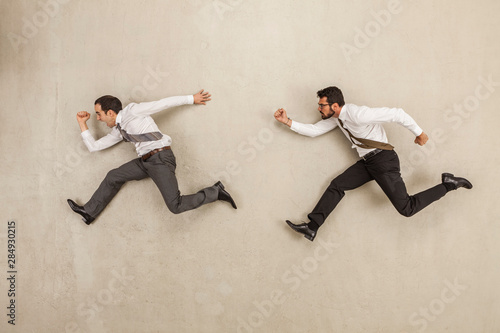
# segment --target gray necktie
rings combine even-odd
[[[130,134],[121,128],[120,124],[118,122],[117,127],[117,128],[120,132],[124,140],[123,141],[136,143],[137,142],[144,142],[155,141],[160,140],[163,136],[163,134],[159,132],[152,132],[141,134]]]

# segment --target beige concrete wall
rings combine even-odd
[[[2,0],[0,25],[1,175],[0,332],[494,332],[500,331],[499,276],[498,135],[500,88],[498,0],[395,1],[283,1],[216,0],[160,1]],[[304,220],[332,178],[354,162],[357,156],[339,131],[313,139],[301,136],[274,121],[271,113],[282,106],[299,122],[317,122],[315,91],[331,84],[341,87],[348,102],[372,106],[402,106],[431,137],[427,147],[416,147],[411,133],[393,124],[385,127],[399,154],[408,189],[412,194],[439,183],[442,171],[467,176],[475,188],[454,192],[409,220],[399,215],[375,183],[349,193],[311,243],[285,227],[284,219]],[[92,111],[94,99],[104,94],[115,94],[124,102],[149,101],[180,94],[191,94],[204,87],[214,96],[208,106],[183,106],[154,116],[161,129],[172,137],[178,164],[177,173],[182,193],[190,193],[221,179],[240,206],[237,211],[220,202],[180,215],[171,215],[151,180],[126,184],[95,223],[88,228],[67,206],[67,197],[85,203],[108,171],[135,157],[133,146],[124,142],[103,152],[89,153],[82,143],[74,113],[81,110]],[[7,260],[8,221],[16,221],[16,326],[8,324],[9,288]],[[94,136],[104,136],[109,130],[93,116],[89,124]]]

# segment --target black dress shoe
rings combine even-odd
[[[77,205],[73,200],[69,199],[67,199],[67,201],[70,207],[75,213],[79,214],[83,217],[82,220],[88,225],[91,223],[95,220],[95,218],[89,215],[82,206]]]
[[[463,187],[467,189],[471,189],[473,187],[471,183],[466,179],[465,178],[455,177],[453,174],[449,173],[443,173],[442,176],[442,183],[445,184],[450,184],[456,189]]]
[[[218,199],[218,200],[225,201],[230,203],[234,209],[237,209],[237,207],[234,201],[229,193],[224,189],[224,185],[219,181],[213,185],[219,188]]]
[[[304,237],[310,240],[311,241],[313,241],[316,235],[316,231],[313,230],[309,228],[307,223],[297,224],[299,225],[294,224],[288,220],[286,220],[286,222],[291,228],[297,232],[304,234]]]

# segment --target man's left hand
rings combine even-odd
[[[419,136],[418,135],[414,141],[414,142],[419,145],[422,146],[428,141],[428,137],[423,131]]]
[[[194,100],[194,104],[199,104],[206,105],[206,101],[207,102],[211,100],[210,98],[212,96],[208,93],[210,92],[204,92],[203,88],[201,91],[194,95],[193,94]]]

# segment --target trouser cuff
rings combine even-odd
[[[314,231],[317,231],[319,229],[319,225],[315,222],[314,221],[311,221],[307,224],[309,228],[310,229]]]
[[[443,184],[445,187],[447,192],[454,190],[456,190],[457,189],[455,184],[449,183],[443,183]]]

